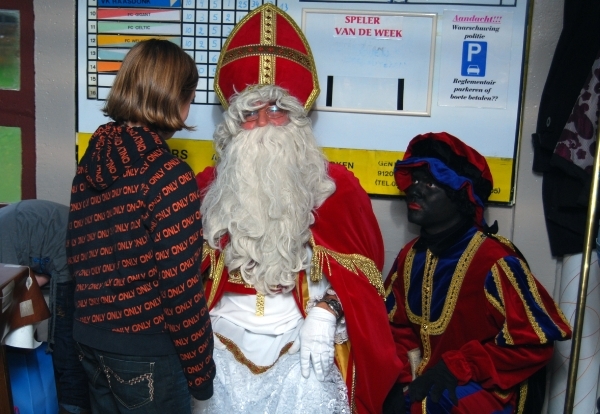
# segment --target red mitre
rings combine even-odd
[[[224,108],[228,109],[230,97],[237,92],[241,92],[252,85],[276,85],[285,89],[302,103],[307,110],[312,106],[320,91],[313,56],[307,41],[300,29],[290,16],[272,4],[267,3],[247,14],[234,28],[223,47],[218,62],[214,83],[215,91]]]

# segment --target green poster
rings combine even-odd
[[[17,127],[8,127],[0,126],[0,203],[7,203],[21,201],[22,150],[21,143],[21,129]]]

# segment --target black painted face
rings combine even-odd
[[[419,168],[411,172],[412,183],[406,191],[406,199],[408,210],[408,218],[409,222],[419,225],[429,234],[436,234],[448,229],[458,223],[461,219],[461,215],[455,203],[449,198],[444,190],[432,176],[426,168]]]

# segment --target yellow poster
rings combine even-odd
[[[343,165],[356,176],[367,193],[374,195],[382,195],[397,196],[403,194],[396,186],[393,174],[395,162],[403,157],[403,152],[330,148],[322,148],[328,160],[334,163]],[[212,141],[172,138],[168,142],[172,154],[187,162],[196,173],[201,171],[208,166],[214,165],[216,157]],[[513,160],[509,158],[486,157],[494,180],[494,187],[489,201],[503,203],[511,202]],[[84,155],[91,134],[80,133],[77,137],[78,155],[79,159]]]

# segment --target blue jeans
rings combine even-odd
[[[59,404],[66,406],[79,407],[83,409],[89,409],[90,405],[86,374],[80,362],[73,335],[74,311],[75,311],[74,298],[75,282],[56,283],[53,300],[55,301],[53,318],[54,330],[54,341],[52,357]]]
[[[191,414],[191,398],[181,364],[176,354],[163,356],[136,356],[116,354],[95,349],[77,342],[84,368],[87,374],[89,384],[92,412],[100,414],[111,413],[164,414],[168,413]]]

